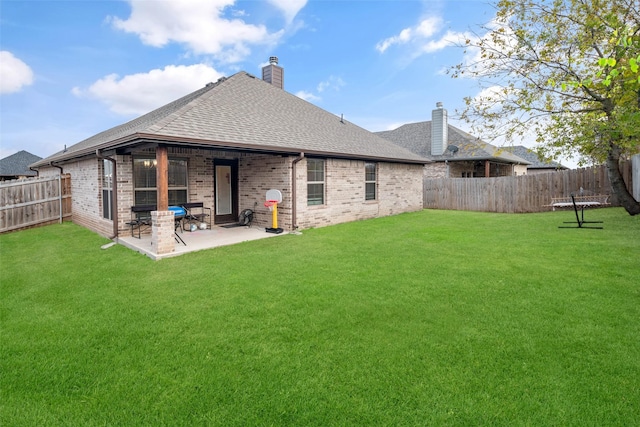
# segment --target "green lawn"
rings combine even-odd
[[[571,211],[518,215],[425,210],[420,212],[317,229],[155,261],[121,246],[100,249],[108,240],[70,223],[0,235],[1,275],[0,425],[7,426],[318,426],[377,425],[630,426],[640,421],[640,217],[630,217],[620,208],[587,211],[587,219],[604,219],[604,230],[558,229]]]

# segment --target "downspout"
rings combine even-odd
[[[118,222],[117,183],[117,164],[116,159],[109,157],[104,156],[100,154],[99,149],[96,149],[96,154],[97,158],[103,160],[107,160],[111,162],[113,167],[112,192],[112,206],[111,204],[112,212],[113,234],[109,239],[117,239],[118,235]]]
[[[301,152],[299,156],[292,161],[292,188],[291,192],[292,196],[292,230],[296,230],[298,228],[297,223],[297,210],[296,206],[297,206],[296,178],[297,170],[296,166],[298,162],[304,159],[304,152]]]
[[[63,199],[61,180],[61,176],[63,173],[63,168],[60,166],[53,163],[55,162],[49,162],[49,165],[53,167],[58,168],[60,172],[58,178],[59,201],[59,223],[62,224],[63,220],[63,214],[62,197]]]
[[[57,168],[60,170],[60,175],[64,174],[63,173],[63,167],[60,166],[56,164],[52,161],[50,163],[49,161],[49,166]]]

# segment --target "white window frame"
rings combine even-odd
[[[369,162],[365,162],[365,201],[373,201],[377,200],[377,186],[378,168],[377,163]],[[368,169],[372,167],[373,169],[373,179],[370,179],[369,173]],[[373,193],[370,197],[370,191],[368,191],[368,187],[373,186]]]
[[[103,159],[102,166],[102,189],[101,193],[102,197],[102,215],[104,219],[113,220],[113,184],[114,180],[113,173],[113,165],[111,161]]]
[[[307,206],[320,206],[326,204],[326,161],[323,159],[317,159],[311,158],[307,160]],[[319,200],[315,197],[311,198],[310,186],[322,186],[321,196],[321,200]],[[311,165],[316,165],[321,164],[322,180],[317,179],[318,168],[310,169]],[[310,180],[310,174],[313,173],[313,175]],[[314,196],[318,193],[313,192]]]

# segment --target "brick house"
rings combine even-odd
[[[432,120],[414,123],[405,124],[393,130],[376,132],[376,134],[431,161],[425,168],[425,177],[429,178],[456,177],[461,178],[510,176],[527,174],[527,166],[531,164],[528,160],[520,157],[506,149],[499,148],[467,133],[456,127],[449,124],[447,110],[443,108],[442,103],[437,103],[436,109],[432,110]]]
[[[280,227],[286,230],[302,229],[423,209],[422,170],[427,160],[283,90],[283,70],[273,61],[263,71],[263,81],[243,71],[219,80],[136,119],[93,136],[32,165],[42,175],[64,173],[72,174],[73,221],[98,233],[112,238],[128,231],[132,206],[151,204],[157,206],[153,222],[173,232],[173,214],[167,206],[199,201],[212,211],[213,226],[237,221],[239,212],[247,207],[256,211],[255,225],[270,227],[270,217],[264,203],[268,189],[278,189],[284,197],[278,207]]]

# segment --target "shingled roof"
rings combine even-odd
[[[38,174],[34,171],[29,169],[29,166],[35,162],[41,160],[41,157],[32,154],[24,150],[22,150],[14,154],[6,157],[0,160],[0,176],[4,177],[27,176],[35,176]]]
[[[179,99],[131,121],[95,135],[43,160],[37,165],[45,165],[52,161],[59,162],[94,154],[97,149],[117,149],[141,143],[157,142],[175,145],[296,154],[303,152],[308,155],[378,160],[412,163],[428,163],[425,159],[341,118],[245,72],[239,72],[228,78],[223,78]]]
[[[402,125],[395,130],[375,132],[380,136],[423,157],[436,161],[458,161],[487,160],[498,161],[515,164],[523,164],[528,165],[530,162],[510,152],[478,139],[454,126],[448,124],[448,145],[458,147],[456,152],[445,150],[444,155],[431,155],[431,135],[432,121],[424,121]]]
[[[524,146],[514,146],[510,147],[507,147],[504,149],[520,157],[525,159],[531,163],[528,167],[530,169],[569,169],[558,162],[552,161],[547,161],[541,160],[539,156],[535,152],[528,148]]]

